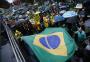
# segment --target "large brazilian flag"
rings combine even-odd
[[[25,36],[21,37],[22,41],[23,39],[24,41],[33,51],[39,60],[41,62],[65,62],[66,61],[73,56],[74,53],[76,48],[76,45],[74,41],[70,36],[65,29],[61,28],[46,28],[42,33],[34,35],[29,36]]]

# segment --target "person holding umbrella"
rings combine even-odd
[[[73,11],[67,11],[62,15],[66,20],[67,18],[66,23],[71,25],[68,26],[71,26],[72,25],[74,30],[76,31],[76,24],[78,19],[77,16],[78,15],[77,12]]]

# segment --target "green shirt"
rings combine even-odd
[[[86,39],[86,35],[84,31],[80,32],[79,30],[77,33],[78,37],[78,41],[84,41],[82,40]]]

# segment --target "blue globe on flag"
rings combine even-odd
[[[40,43],[45,47],[49,49],[55,49],[59,46],[60,42],[60,38],[58,36],[54,35],[51,36],[43,37],[39,39]]]

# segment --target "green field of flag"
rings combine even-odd
[[[27,48],[31,48],[39,60],[41,62],[65,62],[72,57],[75,51],[76,47],[76,45],[74,41],[65,29],[61,28],[46,28],[44,31],[39,34],[34,35],[26,36],[21,37],[21,38],[29,47]]]

